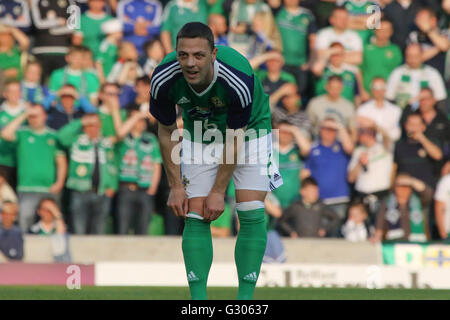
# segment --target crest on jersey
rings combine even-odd
[[[221,101],[219,97],[215,96],[211,98],[211,101],[214,106],[214,107],[218,108],[223,107],[225,107],[225,103]]]

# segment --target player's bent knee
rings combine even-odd
[[[237,203],[236,207],[239,218],[240,223],[265,223],[265,207],[263,201],[256,200],[254,201],[249,201],[241,202]]]

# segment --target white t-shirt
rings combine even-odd
[[[384,103],[382,107],[377,107],[375,101],[376,100],[370,100],[360,106],[357,110],[357,116],[363,116],[372,119],[377,125],[385,130],[388,134],[392,142],[394,142],[400,138],[401,133],[401,129],[399,124],[401,116],[401,109],[397,105],[393,104],[386,100],[385,99]]]
[[[336,42],[341,43],[344,47],[346,51],[363,51],[363,46],[362,41],[359,35],[354,31],[349,29],[340,34],[336,33],[333,27],[328,27],[321,29],[318,33],[316,41],[316,49],[321,50],[328,49],[331,43]]]
[[[438,70],[428,65],[424,65],[423,68],[415,69],[411,69],[405,64],[394,69],[388,79],[386,94],[386,98],[390,100],[396,100],[397,94],[400,92],[405,92],[409,94],[412,99],[419,94],[421,86],[421,82],[424,81],[428,82],[428,86],[432,89],[434,96],[437,101],[443,100],[447,98],[446,88],[443,80]],[[409,75],[410,81],[406,82],[402,81],[402,75]]]
[[[383,145],[379,143],[377,143],[370,148],[363,146],[357,147],[354,151],[348,167],[348,172],[355,168],[363,152],[368,152],[369,160],[367,167],[367,171],[361,170],[355,182],[355,189],[356,191],[368,194],[389,189],[393,164],[393,155],[385,149]]]
[[[436,192],[434,198],[435,200],[443,202],[445,207],[445,216],[444,221],[445,225],[445,229],[447,233],[450,233],[450,174],[447,174],[447,175],[441,178],[437,186]]]

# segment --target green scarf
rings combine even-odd
[[[410,226],[410,233],[408,239],[409,241],[422,242],[426,241],[425,226],[424,224],[422,206],[419,197],[412,193],[408,203]],[[404,236],[404,230],[401,229],[400,218],[401,215],[398,209],[398,204],[395,195],[391,194],[387,200],[387,207],[386,218],[388,225],[388,231],[386,235],[387,240],[393,240],[401,238]]]

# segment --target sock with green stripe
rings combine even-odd
[[[249,300],[253,299],[253,294],[259,274],[267,243],[267,234],[264,203],[260,201],[250,201],[248,202],[242,202],[237,204],[237,210],[240,226],[235,249],[235,259],[239,281],[238,300]]]
[[[204,222],[201,216],[194,212],[189,212],[185,221],[185,225],[182,239],[182,248],[187,276],[192,300],[206,300],[207,296],[206,292],[208,275],[211,267],[213,255],[212,239],[210,227],[210,222]]]

